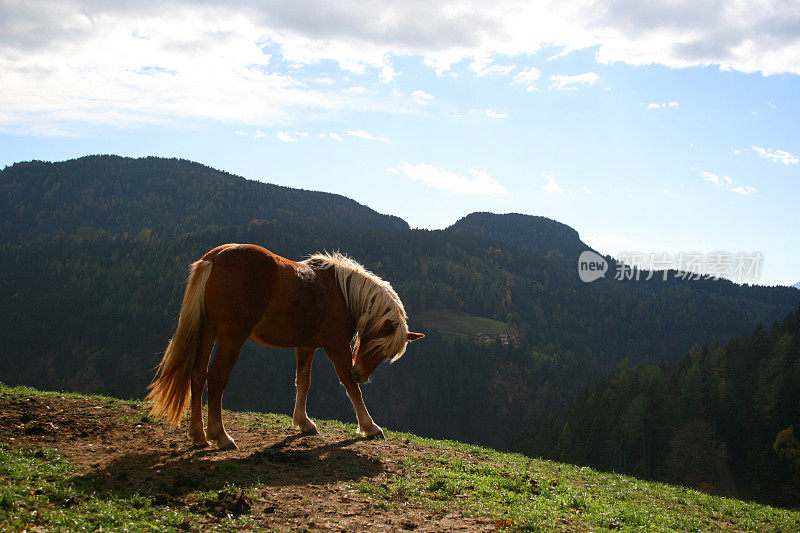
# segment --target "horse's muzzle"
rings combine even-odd
[[[351,371],[351,375],[353,379],[356,383],[362,383],[366,381],[356,369],[352,369]]]

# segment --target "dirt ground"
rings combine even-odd
[[[413,501],[402,502],[398,508],[382,509],[376,507],[370,495],[358,492],[358,483],[365,478],[390,485],[395,477],[404,475],[400,461],[410,456],[423,456],[428,452],[424,446],[398,439],[364,440],[339,430],[322,430],[319,436],[300,436],[287,425],[272,429],[259,427],[245,414],[228,413],[225,418],[228,431],[236,440],[239,450],[220,452],[213,448],[199,450],[191,448],[183,426],[175,428],[145,420],[143,408],[126,403],[57,396],[10,397],[0,394],[0,440],[16,447],[58,449],[70,463],[78,466],[83,476],[98,493],[140,493],[152,498],[156,504],[187,507],[198,515],[198,521],[186,525],[187,530],[203,530],[224,514],[249,514],[254,525],[285,531],[304,529],[327,531],[406,531],[429,532],[452,531],[493,531],[497,527],[491,520],[466,517],[454,512],[435,514]],[[216,497],[201,501],[186,496],[197,490],[216,491]],[[235,494],[225,489],[228,483],[245,488],[247,493]]]

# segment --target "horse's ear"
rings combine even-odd
[[[411,342],[422,338],[425,337],[425,334],[413,332],[409,332],[408,335],[408,342]]]

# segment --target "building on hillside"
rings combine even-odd
[[[479,332],[471,336],[471,341],[475,344],[489,343],[494,340],[489,334],[483,332]]]
[[[516,335],[509,333],[493,336],[487,333],[479,332],[470,337],[471,342],[475,344],[484,344],[492,342],[497,342],[504,346],[512,346],[516,347],[520,344],[518,338]]]

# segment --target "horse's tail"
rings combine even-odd
[[[175,334],[170,341],[158,368],[161,375],[148,386],[149,392],[146,399],[150,406],[150,414],[155,417],[166,416],[170,424],[177,425],[186,409],[190,392],[191,377],[201,339],[205,321],[205,286],[211,271],[212,262],[204,260],[199,260],[192,264]]]

